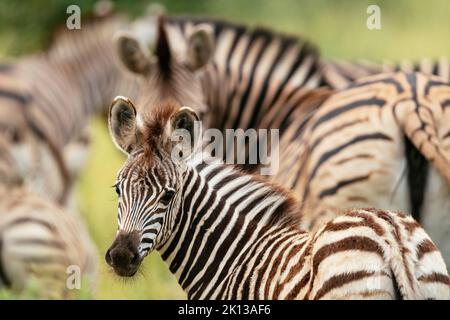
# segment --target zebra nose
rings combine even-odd
[[[111,249],[108,249],[105,256],[105,260],[108,265],[112,266],[113,263],[112,262]]]
[[[110,266],[120,268],[126,268],[130,266],[135,265],[138,260],[139,256],[137,252],[132,251],[127,248],[110,248],[107,252],[105,257],[106,261]]]
[[[106,263],[114,269],[115,273],[121,276],[133,276],[136,272],[142,260],[138,250],[140,242],[140,234],[136,231],[128,233],[123,232],[119,232],[111,246],[106,252],[105,257]]]

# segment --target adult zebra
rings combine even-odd
[[[114,44],[113,37],[116,31],[129,27],[129,22],[125,17],[115,14],[84,21],[82,30],[68,30],[64,27],[55,33],[51,47],[45,52],[25,57],[15,63],[0,69],[0,129],[9,141],[9,146],[4,145],[15,157],[25,184],[33,191],[49,199],[65,203],[71,188],[73,178],[77,175],[86,157],[88,144],[85,140],[86,125],[90,117],[105,111],[111,100],[117,93],[122,92],[133,96],[137,88],[136,80],[130,77],[122,70],[113,52]],[[65,95],[71,93],[70,99]]]
[[[133,30],[117,34],[117,52],[124,65],[133,73],[139,75],[144,79],[138,99],[144,105],[156,105],[160,102],[171,100],[194,106],[201,116],[207,127],[219,129],[223,132],[227,129],[272,128],[283,129],[289,116],[300,102],[304,101],[309,91],[320,83],[320,69],[317,51],[309,42],[297,38],[275,33],[262,28],[251,29],[244,26],[221,21],[176,17],[166,18],[160,17],[156,25],[154,17],[147,25],[143,24],[140,31],[147,30],[146,35]],[[244,166],[248,169],[255,168],[247,160]],[[230,140],[236,132],[230,132]]]
[[[34,297],[46,299],[58,299],[75,298],[79,292],[91,295],[95,293],[96,265],[97,257],[95,248],[83,224],[72,214],[60,207],[48,201],[27,192],[22,188],[5,188],[2,174],[0,189],[0,290],[8,289],[17,294],[30,298],[31,293]]]
[[[191,145],[173,144],[174,135],[182,130],[195,137],[197,115],[188,107],[179,108],[173,104],[162,105],[146,118],[139,114],[128,99],[119,97],[112,104],[109,118],[110,130],[115,144],[128,155],[128,160],[118,174],[116,187],[119,197],[119,229],[115,240],[106,254],[106,260],[119,276],[133,276],[146,255],[154,249],[158,250],[190,298],[197,299],[227,298],[258,299],[391,299],[396,297],[396,286],[401,298],[414,299],[448,299],[450,281],[441,255],[424,231],[409,215],[372,209],[354,210],[328,223],[318,233],[310,234],[299,229],[299,204],[286,190],[225,165],[220,160],[208,161],[207,155],[200,153],[191,154]]]
[[[441,78],[412,73],[385,74],[361,79],[347,89],[331,95],[317,108],[301,108],[292,116],[298,120],[293,121],[280,142],[280,158],[284,160],[278,173],[272,177],[276,181],[283,182],[284,186],[294,189],[301,199],[305,213],[304,227],[313,230],[320,228],[324,221],[334,218],[338,209],[373,206],[396,210],[409,211],[424,227],[441,250],[449,266],[450,264],[450,250],[448,234],[450,223],[448,212],[450,208],[450,146],[449,131],[450,116],[448,109],[450,94],[450,85]],[[431,164],[429,172],[418,164],[412,168],[407,167],[421,157]]]
[[[156,105],[159,101],[172,100],[191,105],[200,113],[206,127],[220,129],[223,133],[226,129],[273,128],[280,129],[281,136],[291,120],[290,116],[295,110],[309,104],[312,90],[322,85],[321,95],[314,94],[314,104],[319,103],[318,96],[325,97],[326,88],[335,89],[342,89],[360,77],[398,69],[400,66],[349,63],[326,61],[322,60],[314,45],[302,38],[280,34],[261,28],[253,29],[245,26],[222,21],[189,17],[160,17],[159,24],[155,26],[156,17],[152,17],[147,25],[141,26],[140,32],[132,31],[118,34],[117,52],[124,65],[132,72],[145,78],[138,99],[145,104]],[[448,64],[444,58],[439,63],[433,64],[425,61],[411,69],[405,62],[400,68],[405,71],[417,70],[449,78]],[[142,35],[142,29],[148,31]]]

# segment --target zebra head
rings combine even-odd
[[[115,239],[105,255],[106,261],[119,276],[134,276],[145,256],[155,248],[160,248],[168,240],[176,222],[176,216],[179,212],[182,195],[183,180],[186,172],[186,158],[191,155],[196,143],[174,143],[174,137],[181,132],[184,142],[190,141],[190,137],[198,136],[195,130],[198,118],[194,111],[187,107],[177,109],[174,105],[170,104],[154,110],[152,119],[142,120],[132,103],[126,98],[117,97],[111,105],[109,116],[109,127],[112,138],[117,147],[128,155],[126,163],[119,171],[115,186],[119,198],[118,202],[118,231]]]
[[[202,79],[199,75],[206,70],[206,66],[212,66],[209,62],[213,59],[215,45],[213,28],[207,24],[190,25],[183,34],[165,21],[164,17],[159,17],[156,29],[155,24],[142,23],[128,31],[121,31],[116,34],[116,47],[117,55],[127,70],[138,76],[141,81],[140,91],[137,100],[138,105],[156,106],[167,101],[174,101],[181,105],[182,104],[193,106],[197,112],[203,112],[207,110],[205,94],[202,90]]]

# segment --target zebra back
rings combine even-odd
[[[446,194],[450,184],[450,164],[447,117],[447,107],[450,94],[450,86],[441,78],[412,73],[401,73],[383,74],[361,79],[348,88],[331,95],[308,119],[301,113],[298,119],[292,121],[287,135],[282,138],[280,145],[282,163],[278,174],[271,178],[295,190],[303,201],[305,214],[304,226],[314,230],[336,215],[336,209],[359,207],[379,207],[388,209],[410,211],[425,226],[442,250],[447,261],[450,256],[444,234],[450,220],[439,215],[440,210],[435,206],[448,207]]]
[[[450,63],[448,58],[443,57],[434,61],[430,58],[426,58],[419,61],[404,60],[401,62],[389,62],[377,63],[373,61],[362,60],[358,61],[340,60],[322,61],[323,71],[323,77],[322,84],[337,89],[342,89],[347,87],[360,78],[377,74],[401,71],[406,72],[421,72],[428,75],[433,75],[441,77],[446,82],[450,82]]]

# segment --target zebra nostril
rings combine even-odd
[[[106,253],[105,258],[107,263],[114,268],[127,268],[134,265],[137,265],[139,261],[139,254],[135,253],[127,248],[122,248],[112,248]]]
[[[139,255],[136,251],[135,253],[132,253],[132,255],[131,264],[134,265],[138,263],[139,259]]]
[[[105,260],[108,265],[112,266],[112,260],[111,253],[111,249],[108,249],[105,255]]]

